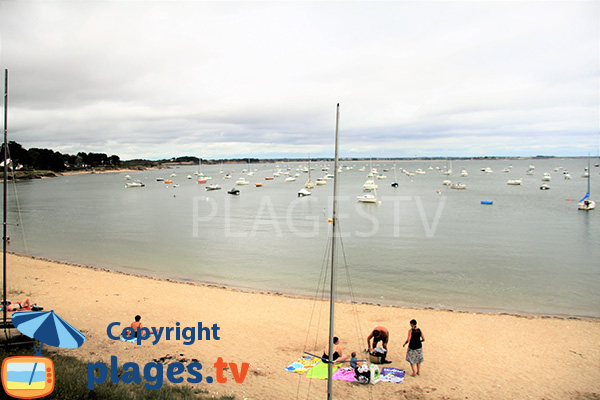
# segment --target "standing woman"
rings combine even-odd
[[[409,344],[407,352],[406,359],[410,364],[413,372],[411,375],[413,377],[420,374],[420,366],[424,359],[423,356],[422,342],[425,341],[424,336],[421,330],[417,326],[417,322],[414,318],[410,322],[411,328],[408,332],[408,335],[407,339],[403,345],[403,347]]]

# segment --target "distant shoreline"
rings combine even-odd
[[[158,164],[153,166],[142,166],[130,168],[116,168],[112,169],[96,168],[90,168],[57,172],[46,170],[40,170],[14,171],[15,181],[50,178],[55,177],[72,175],[134,172],[159,169],[167,169],[180,166],[193,166],[197,163],[193,161],[161,161],[147,161]],[[529,157],[491,156],[469,157],[403,157],[393,158],[385,157],[363,158],[340,158],[340,162],[397,161],[437,161],[460,160],[542,160],[554,159],[558,160],[571,159],[587,159],[587,156],[568,156],[564,157],[552,156],[539,156]],[[307,158],[294,158],[286,159],[275,158],[271,159],[250,159],[250,162],[256,164],[266,164],[288,162],[306,162]],[[203,159],[206,165],[231,164],[244,164],[248,163],[248,159],[209,160]],[[312,158],[311,161],[316,162],[333,162],[333,158]],[[9,181],[12,180],[12,172],[9,172]],[[592,156],[591,160],[598,157]]]

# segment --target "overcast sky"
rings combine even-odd
[[[156,159],[193,154],[203,158],[333,156],[336,103],[340,102],[340,155],[345,157],[466,156],[598,155],[600,143],[600,14],[598,1],[425,1],[347,2],[66,1],[4,1],[0,3],[1,69],[9,69],[9,138],[27,147],[51,148],[62,153],[97,152],[120,155],[121,159],[143,158]]]

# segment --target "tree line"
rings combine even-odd
[[[13,168],[20,168],[26,170],[49,170],[55,172],[60,172],[68,170],[91,168],[102,168],[109,169],[121,167],[121,161],[118,155],[113,155],[109,156],[103,153],[91,153],[80,152],[75,155],[61,153],[50,149],[36,148],[24,149],[22,145],[11,140],[8,144],[8,153],[7,158],[11,159]],[[4,151],[4,143],[1,150]]]

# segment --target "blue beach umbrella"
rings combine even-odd
[[[12,321],[15,327],[23,334],[44,344],[56,347],[71,349],[81,346],[85,340],[85,336],[81,332],[57,315],[52,311],[24,312],[18,312],[13,314]]]
[[[13,314],[12,319],[13,324],[20,332],[29,337],[39,341],[41,344],[39,350],[34,346],[35,352],[34,356],[42,356],[41,350],[44,344],[56,347],[65,348],[76,348],[82,345],[85,340],[85,336],[81,332],[57,315],[52,311],[17,312]],[[37,363],[35,362],[29,381],[30,386],[36,369]]]

